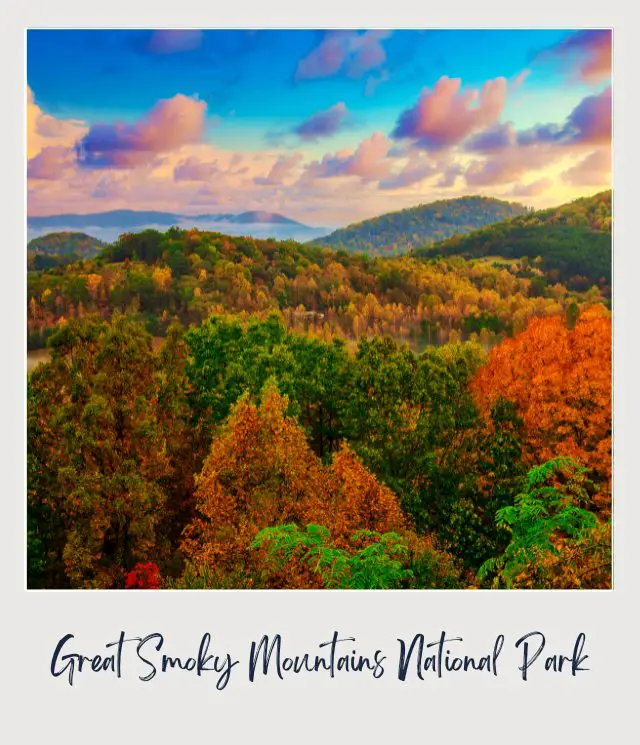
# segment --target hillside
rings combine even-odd
[[[198,324],[213,313],[282,313],[289,327],[326,338],[337,336],[354,341],[362,335],[388,334],[417,348],[476,335],[486,346],[525,327],[529,317],[565,313],[570,306],[590,304],[601,300],[600,293],[567,292],[549,280],[537,266],[515,260],[502,265],[456,258],[428,262],[409,255],[398,257],[371,257],[364,254],[348,254],[292,241],[262,240],[203,231],[172,228],[164,233],[152,230],[122,235],[96,258],[28,274],[29,324],[29,348],[40,348],[61,320],[98,312],[105,320],[118,310],[142,319],[153,336],[163,335],[174,316],[186,324]]]
[[[32,270],[43,269],[87,258],[93,258],[105,248],[106,244],[99,240],[85,233],[79,232],[55,232],[31,240],[27,245],[27,258],[28,268]]]
[[[612,217],[612,193],[610,190],[554,208],[527,213],[510,220],[488,226],[467,235],[452,237],[435,245],[414,250],[413,256],[425,258],[460,256],[468,259],[495,256],[506,258],[537,260],[540,267],[551,279],[563,282],[571,289],[583,290],[596,283],[610,292],[612,249],[611,229]]]
[[[374,255],[390,255],[406,253],[413,248],[431,244],[457,234],[462,234],[525,213],[526,209],[523,205],[480,196],[470,196],[454,199],[437,201],[432,203],[385,214],[335,231],[327,236],[313,240],[314,244],[352,252],[364,252]]]

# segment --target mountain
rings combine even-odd
[[[463,236],[455,236],[429,247],[413,250],[413,256],[432,259],[437,256],[460,256],[468,259],[498,256],[505,258],[527,258],[538,262],[551,281],[561,281],[571,289],[585,289],[594,284],[599,284],[602,289],[610,285],[612,272],[612,191],[608,190],[586,198],[582,198],[555,208],[529,212],[510,220],[489,226]]]
[[[151,225],[169,226],[192,222],[224,222],[244,224],[262,224],[293,225],[304,228],[308,227],[296,221],[279,214],[261,211],[250,211],[237,214],[206,214],[193,216],[157,211],[113,210],[108,212],[81,214],[74,213],[43,216],[28,216],[28,226],[32,228],[51,227],[88,227],[92,226],[106,228],[112,227],[123,228],[145,227]]]
[[[197,221],[203,220],[217,222],[224,222],[240,224],[258,224],[291,225],[303,228],[310,227],[279,214],[263,211],[248,211],[238,214],[220,214],[222,215],[211,214],[199,215],[191,218],[185,217],[181,218],[183,221],[191,219]]]
[[[170,226],[178,222],[180,218],[178,215],[164,212],[152,211],[113,210],[108,212],[80,214],[74,213],[43,216],[28,216],[27,223],[29,228],[74,227],[78,228],[87,227],[106,227],[131,228],[153,224]]]
[[[281,240],[296,240],[300,242],[306,242],[323,235],[329,232],[324,228],[310,227],[280,214],[263,211],[249,211],[238,213],[189,215],[159,211],[114,210],[108,212],[84,214],[64,214],[28,217],[28,238],[34,238],[52,230],[61,231],[86,230],[108,244],[114,241],[124,232],[139,232],[149,228],[163,231],[172,226],[184,229],[196,228],[200,230],[247,236],[260,239],[273,238]]]
[[[43,269],[68,263],[87,258],[93,258],[105,248],[105,243],[85,233],[79,232],[53,232],[30,241],[27,245],[27,261],[29,269]]]
[[[313,244],[354,252],[364,252],[374,255],[386,255],[405,252],[417,247],[431,244],[454,235],[466,233],[487,225],[526,213],[526,209],[523,205],[480,196],[470,196],[448,200],[443,200],[386,214],[337,230],[327,236],[314,240]]]

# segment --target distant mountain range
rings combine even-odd
[[[30,228],[77,227],[127,228],[142,227],[152,224],[169,226],[192,222],[196,224],[200,222],[218,222],[238,224],[261,224],[288,225],[312,229],[303,224],[279,214],[263,211],[249,211],[240,213],[187,215],[158,211],[114,210],[105,212],[82,214],[74,213],[43,216],[29,216],[27,220]]]
[[[480,196],[468,196],[459,198],[439,201],[385,214],[362,222],[353,224],[311,241],[315,245],[345,250],[349,252],[365,252],[372,255],[391,255],[405,253],[417,247],[427,246],[452,236],[468,233],[490,224],[508,219],[527,212],[527,208],[521,204]]]
[[[243,235],[258,238],[268,238],[306,242],[327,233],[328,229],[311,227],[277,213],[262,211],[247,211],[240,213],[186,215],[161,211],[115,210],[107,212],[82,214],[73,213],[42,216],[31,216],[27,217],[28,239],[37,238],[51,231],[84,231],[107,243],[115,241],[123,232],[137,232],[150,228],[163,231],[172,226],[187,229],[195,228],[232,235]]]

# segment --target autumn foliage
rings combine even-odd
[[[497,587],[609,587],[611,576],[611,319],[605,307],[582,308],[572,299],[565,314],[532,319],[526,329],[487,351],[475,341],[428,347],[419,355],[389,336],[361,337],[356,345],[292,331],[280,315],[241,317],[219,313],[184,333],[180,324],[172,321],[160,346],[132,315],[116,313],[110,322],[94,316],[59,321],[49,343],[52,357],[28,377],[27,418],[28,441],[27,562],[30,587],[118,588],[324,588],[345,589]],[[147,235],[139,250],[155,251]]]
[[[328,468],[312,451],[301,428],[293,418],[286,415],[287,401],[272,385],[266,385],[259,407],[245,397],[235,406],[224,430],[212,443],[211,450],[197,483],[196,500],[198,517],[185,530],[183,550],[193,566],[214,571],[242,572],[242,567],[252,561],[248,548],[261,528],[290,523],[304,525],[315,523],[325,526],[339,542],[344,542],[359,529],[383,532],[404,529],[406,522],[395,496],[387,487],[379,484],[347,446],[343,445]]]
[[[125,582],[125,589],[159,589],[161,585],[161,580],[158,566],[152,562],[148,562],[144,564],[138,563],[131,572],[128,573]]]
[[[532,319],[524,332],[500,344],[491,351],[486,365],[479,370],[471,386],[483,411],[488,412],[498,399],[503,398],[513,402],[524,423],[524,446],[527,460],[531,465],[540,464],[557,456],[569,456],[591,469],[595,480],[599,482],[599,504],[606,512],[610,507],[611,474],[612,394],[611,364],[612,358],[611,317],[600,307],[594,307],[581,314],[572,330],[562,317]]]

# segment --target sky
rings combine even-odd
[[[30,30],[27,35],[27,153],[28,209],[29,215],[100,212],[115,209],[160,210],[192,215],[260,210],[280,213],[311,226],[336,227],[437,199],[479,194],[519,202],[538,208],[555,205],[611,187],[611,33],[607,30],[262,30],[183,30]]]

